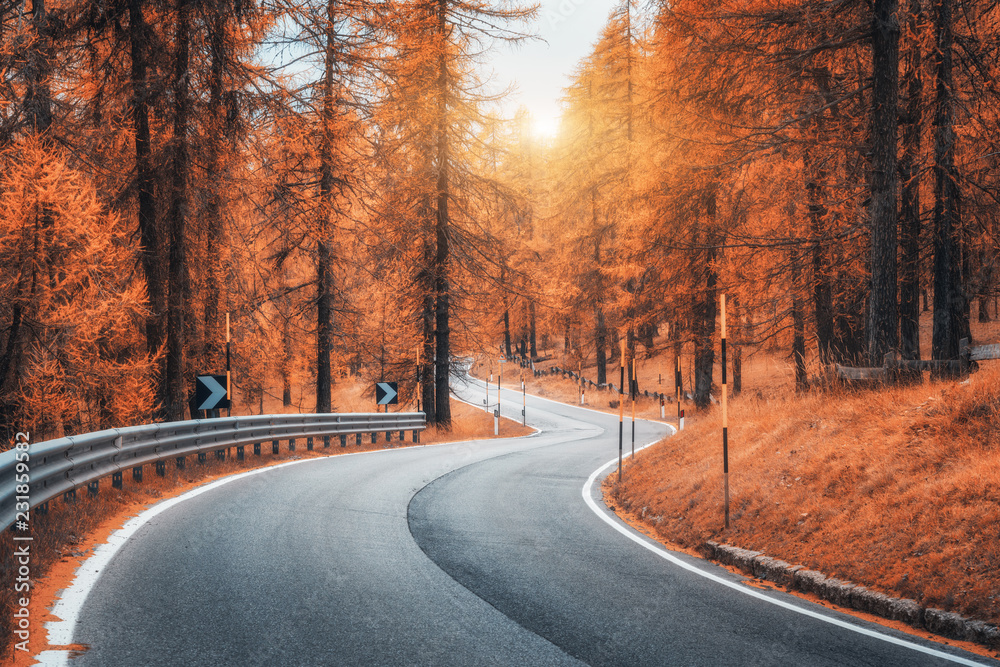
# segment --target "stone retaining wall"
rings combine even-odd
[[[899,621],[949,638],[973,642],[993,648],[1000,648],[1000,628],[984,622],[968,619],[958,614],[920,605],[913,600],[888,596],[859,585],[829,577],[821,573],[766,556],[759,552],[708,541],[703,548],[709,559],[735,567],[749,575],[781,585],[788,589],[814,594],[835,604],[892,620]]]

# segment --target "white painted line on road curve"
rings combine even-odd
[[[660,545],[648,541],[601,509],[594,500],[592,489],[597,478],[606,470],[618,462],[617,457],[593,472],[583,486],[582,491],[583,499],[591,510],[613,528],[633,541],[673,564],[690,572],[741,593],[788,610],[847,630],[958,664],[974,667],[982,667],[986,663],[980,663],[894,637],[807,609],[769,596],[755,590],[705,571],[676,557]],[[649,443],[638,449],[643,449],[655,443]]]
[[[455,445],[461,442],[447,442],[422,445],[412,445],[401,448],[372,450],[361,452],[348,452],[334,455],[299,459],[262,467],[230,475],[190,490],[180,495],[162,501],[138,514],[109,536],[106,542],[96,547],[92,555],[80,565],[71,584],[65,589],[51,609],[51,615],[61,620],[45,623],[48,635],[48,645],[55,647],[70,645],[83,606],[92,589],[112,559],[124,544],[143,526],[162,512],[178,504],[231,482],[291,465],[348,457],[401,452],[419,448]],[[40,667],[64,667],[71,665],[70,658],[79,651],[54,649],[38,653],[34,658]]]
[[[78,569],[72,582],[51,609],[51,614],[61,620],[44,624],[48,634],[48,644],[52,646],[63,646],[71,644],[75,628],[82,608],[94,585],[117,552],[139,529],[162,512],[182,502],[234,481],[283,467],[311,461],[324,460],[324,458],[305,458],[255,469],[222,478],[163,501],[143,511],[129,520],[119,529],[113,532],[104,543],[96,547],[93,553]],[[43,665],[67,665],[71,651],[54,650],[41,652],[35,657]]]

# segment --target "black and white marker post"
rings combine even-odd
[[[522,400],[522,425],[526,426],[526,388],[523,370],[521,376]]]
[[[721,350],[722,372],[722,430],[724,474],[724,499],[725,527],[729,529],[729,507],[730,503],[729,498],[728,440],[727,401],[727,357],[726,334],[726,294],[721,294]]]
[[[684,428],[684,410],[682,409],[681,398],[681,381],[682,377],[681,372],[681,361],[679,353],[676,358],[675,381],[675,388],[677,405],[678,431],[682,431]]]
[[[231,395],[231,347],[230,324],[230,314],[227,310],[226,317],[226,399],[229,403],[227,410],[227,416],[231,417],[231,406],[232,402]]]
[[[499,361],[499,365],[497,377],[497,399],[496,408],[494,412],[495,422],[495,436],[499,435],[500,398],[500,393],[502,377],[503,362],[505,361],[502,356]]]
[[[624,405],[624,388],[626,360],[626,344],[624,336],[620,343],[621,352],[620,353],[620,374],[619,397],[619,457],[618,476],[620,482],[622,478],[623,437]]]
[[[631,401],[631,457],[634,458],[635,448],[635,407],[638,389],[637,371],[636,360],[633,356],[632,363],[632,382],[630,387]]]

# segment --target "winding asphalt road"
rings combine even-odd
[[[528,397],[527,417],[541,432],[526,438],[407,448],[313,460],[242,477],[162,510],[126,541],[96,580],[70,633],[74,642],[90,646],[72,665],[645,665],[921,665],[998,663],[828,611],[785,594],[746,587],[739,576],[689,556],[663,553],[607,512],[588,478],[617,454],[618,417]],[[636,444],[652,443],[670,432],[666,425],[642,421],[637,425]],[[521,394],[503,391],[503,413],[520,419]],[[481,383],[470,381],[457,391],[479,405],[486,394]]]

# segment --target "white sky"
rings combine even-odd
[[[539,135],[552,136],[557,131],[560,112],[559,101],[578,63],[589,54],[612,9],[622,0],[541,0],[539,14],[533,29],[544,41],[538,39],[527,41],[516,47],[500,45],[492,52],[487,68],[492,67],[497,84],[515,83],[517,89],[504,106],[505,115],[510,116],[522,105],[532,114],[534,129]]]

